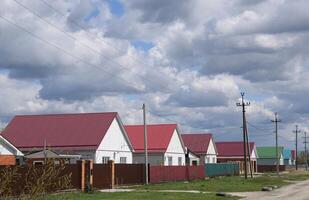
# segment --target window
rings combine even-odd
[[[33,165],[36,166],[40,166],[44,164],[44,161],[33,161]]]
[[[216,160],[214,156],[213,159],[213,163],[216,163]]]
[[[173,160],[171,156],[169,156],[168,159],[168,165],[171,166],[173,162]]]
[[[120,157],[120,163],[125,164],[126,162],[126,157]]]
[[[182,164],[182,157],[178,157],[178,165],[181,166]]]
[[[103,164],[107,164],[110,159],[110,157],[102,157],[102,162]]]
[[[206,163],[210,163],[210,158],[208,156],[206,159]]]

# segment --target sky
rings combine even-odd
[[[242,140],[242,117],[241,108],[235,105],[240,99],[240,93],[245,92],[245,100],[251,103],[246,109],[250,140],[260,146],[275,145],[274,125],[271,121],[276,111],[282,121],[279,125],[279,144],[289,148],[294,148],[295,143],[293,131],[298,124],[303,133],[309,127],[309,102],[306,96],[309,92],[309,17],[308,0],[159,0],[52,0],[1,0],[0,6],[0,125],[4,128],[14,115],[23,114],[69,113],[84,112],[103,112],[114,111],[118,112],[124,124],[142,124],[142,104],[146,103],[148,123],[177,123],[182,133],[212,132],[216,141]],[[299,148],[302,148],[301,138],[304,134],[300,133]]]

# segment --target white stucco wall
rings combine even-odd
[[[181,157],[181,165],[185,165],[185,150],[182,145],[179,134],[178,135],[177,130],[175,130],[173,134],[169,144],[167,150],[164,155],[164,165],[168,165],[168,157],[172,157],[172,164],[173,166],[177,166],[178,164],[178,158]]]
[[[126,157],[126,163],[130,164],[131,162],[132,164],[132,153],[128,143],[123,132],[117,119],[115,118],[112,123],[103,139],[96,152],[95,153],[95,157],[94,162],[97,163],[102,163],[102,158],[104,157],[108,157],[116,163],[120,163],[120,157]]]
[[[217,163],[217,154],[214,144],[213,140],[211,139],[209,143],[207,153],[205,157],[205,163]]]

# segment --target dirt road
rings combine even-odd
[[[285,200],[309,200],[309,180],[305,180],[307,181],[304,181],[293,184],[274,190],[270,192],[254,192],[236,193],[232,193],[235,195],[244,197],[245,200],[259,200],[257,199],[266,200],[278,200],[276,199]]]

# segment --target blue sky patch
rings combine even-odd
[[[135,40],[131,42],[132,45],[137,49],[138,49],[142,50],[146,52],[147,51],[155,46],[152,42],[147,42],[139,40]]]
[[[124,8],[122,4],[121,4],[119,0],[106,0],[113,15],[115,15],[119,17],[123,15],[124,13]]]

